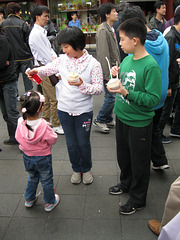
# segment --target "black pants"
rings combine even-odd
[[[150,174],[151,145],[152,133],[152,123],[145,127],[132,127],[127,125],[123,123],[116,117],[116,132],[117,154],[117,158],[119,166],[121,171],[120,176],[120,181],[121,187],[124,192],[129,192],[129,198],[127,202],[134,207],[142,207],[146,205],[146,199],[149,182]]]
[[[180,129],[180,87],[177,92],[176,98],[175,101],[175,116],[172,127],[171,126],[171,130],[175,131],[179,131]]]
[[[172,94],[171,96],[166,98],[163,108],[163,109],[159,123],[159,127],[161,131],[162,134],[163,132],[163,131],[169,119],[173,106],[176,96],[177,92],[177,89],[172,89]]]
[[[151,159],[153,163],[153,165],[157,167],[160,166],[168,164],[167,158],[166,156],[164,147],[162,143],[161,136],[161,131],[159,127],[159,123],[163,108],[162,108],[155,110],[155,115],[153,119],[153,123],[152,138],[151,155]]]

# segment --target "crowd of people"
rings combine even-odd
[[[75,12],[71,15],[72,19],[64,29],[58,33],[57,40],[62,49],[63,54],[56,54],[48,38],[48,30],[56,25],[56,21],[49,22],[49,11],[48,7],[40,5],[35,6],[32,13],[33,24],[30,28],[20,16],[20,4],[12,2],[7,4],[6,11],[8,15],[6,19],[4,10],[0,8],[0,104],[3,117],[7,124],[9,139],[4,141],[4,144],[18,144],[22,152],[25,168],[28,173],[28,181],[25,194],[25,207],[32,207],[38,197],[36,190],[40,179],[44,192],[45,210],[50,211],[60,202],[60,196],[54,192],[53,183],[51,147],[57,141],[57,134],[64,134],[73,173],[71,177],[71,184],[78,184],[82,181],[85,185],[93,183],[91,147],[90,137],[92,124],[101,132],[106,134],[110,132],[110,128],[115,128],[116,134],[117,160],[120,170],[119,183],[109,188],[109,193],[113,195],[129,193],[128,201],[119,207],[119,214],[130,215],[145,207],[150,176],[150,161],[154,170],[164,170],[169,168],[167,156],[163,144],[172,142],[170,138],[164,136],[163,131],[174,109],[174,119],[170,132],[171,137],[180,137],[180,80],[179,76],[180,56],[180,0],[176,0],[173,4],[174,10],[174,18],[169,21],[169,27],[165,18],[166,12],[166,2],[158,0],[155,4],[155,13],[148,21],[140,7],[135,5],[126,4],[120,5],[118,13],[115,5],[111,3],[105,3],[100,6],[99,13],[102,22],[98,29],[96,37],[96,45],[97,59],[91,56],[85,48],[86,44],[85,37]],[[172,195],[178,196],[176,202],[180,199],[174,187],[180,183],[178,178],[171,188],[164,212],[163,223],[153,220],[149,220],[149,228],[159,236],[161,228],[166,224],[180,211]],[[97,116],[93,120],[93,95],[97,95],[103,92],[104,87],[104,102]],[[17,99],[18,93],[17,82],[21,71],[23,75],[25,93],[20,98],[22,118],[17,110]],[[43,80],[37,91],[33,89],[32,80],[36,74]],[[107,84],[111,78],[119,78],[118,85],[113,89]],[[70,81],[69,74],[76,73],[78,80]],[[175,210],[169,214],[169,207],[172,203]],[[56,35],[57,29],[50,32]],[[116,116],[113,120],[113,111]]]

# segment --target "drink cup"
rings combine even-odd
[[[120,88],[119,83],[119,79],[117,78],[113,78],[109,80],[107,84],[107,85],[110,89],[115,90]]]
[[[39,85],[42,81],[42,80],[37,74],[33,74],[32,77],[34,79],[32,79],[35,83]],[[27,72],[31,70],[29,67],[26,71]]]

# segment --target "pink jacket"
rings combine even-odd
[[[33,132],[34,134],[32,138],[29,138],[29,130],[28,130],[22,117],[18,118],[18,123],[15,136],[16,140],[20,143],[19,147],[26,155],[31,156],[43,156],[51,154],[51,149],[52,145],[56,143],[57,139],[57,135],[52,129],[49,125],[50,124],[43,119],[42,120],[42,121],[35,131]]]

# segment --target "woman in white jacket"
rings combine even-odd
[[[64,131],[70,160],[72,165],[73,173],[71,177],[71,181],[73,184],[77,184],[81,182],[81,176],[84,184],[89,184],[93,182],[93,177],[91,171],[92,166],[90,136],[93,114],[93,100],[92,95],[96,94],[101,94],[103,90],[103,77],[100,63],[85,50],[85,36],[79,28],[75,27],[67,27],[61,31],[58,37],[58,41],[61,45],[64,53],[60,55],[57,59],[43,67],[36,68],[26,73],[31,80],[34,73],[36,73],[41,77],[50,76],[54,74],[60,74],[61,80],[56,85],[56,95],[58,102],[58,115]],[[79,81],[71,83],[73,82],[68,81],[68,76],[70,72],[76,72],[79,76]]]

